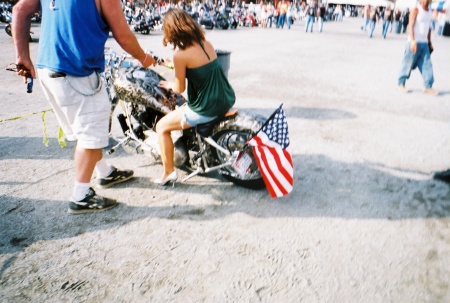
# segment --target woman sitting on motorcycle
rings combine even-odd
[[[171,89],[176,92],[181,93],[185,91],[187,78],[187,90],[188,102],[165,116],[157,123],[156,128],[164,171],[161,179],[154,181],[160,185],[164,185],[177,180],[178,176],[174,166],[174,146],[171,135],[171,131],[184,129],[208,122],[224,114],[235,104],[235,94],[226,77],[218,60],[214,47],[205,37],[205,33],[198,23],[193,20],[188,13],[183,10],[175,8],[168,10],[164,18],[163,30],[164,32],[163,45],[172,44],[175,51],[173,55],[173,64],[175,71],[174,81],[161,81],[160,86],[166,89]],[[165,60],[165,65],[169,64],[171,60]]]

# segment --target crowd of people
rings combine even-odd
[[[405,34],[409,23],[409,8],[401,8],[366,5],[362,6],[334,4],[319,0],[302,1],[298,0],[281,0],[277,1],[263,0],[254,3],[251,1],[247,3],[242,0],[233,1],[213,0],[195,0],[188,2],[182,0],[170,2],[155,0],[128,1],[122,0],[122,7],[129,24],[134,20],[153,18],[156,14],[159,25],[157,29],[161,29],[162,19],[166,11],[170,8],[179,8],[188,12],[194,19],[199,21],[205,15],[215,15],[219,14],[225,16],[239,18],[239,26],[256,26],[262,28],[286,28],[290,29],[294,22],[305,21],[305,32],[312,31],[314,23],[318,23],[320,33],[323,29],[323,21],[343,21],[345,17],[360,17],[364,20],[361,29],[367,32],[369,38],[373,37],[377,24],[381,24],[381,34],[384,39],[390,33]],[[438,30],[438,34],[442,34],[443,27],[445,23],[445,14],[434,12],[432,26]]]
[[[295,21],[304,21],[308,22],[308,29],[312,30],[313,23],[318,21],[320,30],[323,26],[323,21],[343,21],[344,16],[357,17],[360,13],[360,8],[352,5],[326,4],[317,0],[306,1],[288,0],[270,1],[262,0],[257,3],[251,2],[247,3],[242,0],[228,2],[219,0],[215,1],[211,0],[203,1],[194,0],[188,3],[182,0],[177,2],[153,1],[137,1],[133,2],[122,0],[122,9],[130,25],[133,20],[147,19],[151,18],[155,15],[162,18],[169,8],[179,8],[188,12],[194,19],[199,20],[206,14],[218,15],[218,14],[236,17],[240,19],[239,25],[244,26],[256,26],[262,28],[283,28],[286,26],[289,30]],[[251,19],[252,22],[245,22],[246,19]]]

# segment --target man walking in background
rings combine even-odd
[[[306,8],[307,19],[305,28],[305,32],[308,32],[309,26],[310,24],[311,26],[310,32],[312,33],[313,29],[313,23],[315,22],[315,18],[317,13],[317,6],[315,2],[317,0],[311,0],[311,1]]]
[[[424,94],[435,95],[439,94],[432,88],[434,81],[432,64],[430,55],[433,50],[433,47],[431,41],[431,34],[432,12],[429,7],[430,0],[420,0],[420,4],[411,11],[410,16],[408,35],[408,39],[405,50],[400,73],[398,79],[398,88],[400,92],[408,92],[405,86],[406,80],[410,78],[411,71],[417,67],[421,73],[424,81]]]

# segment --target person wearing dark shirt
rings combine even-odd
[[[204,30],[184,10],[176,9],[169,9],[165,15],[163,31],[164,32],[163,45],[172,44],[175,51],[173,55],[173,64],[175,71],[175,81],[160,81],[161,87],[180,93],[184,92],[186,88],[185,84],[187,78],[187,90],[188,102],[165,116],[157,123],[156,128],[164,171],[161,178],[154,182],[163,186],[171,182],[174,184],[178,177],[177,172],[174,167],[173,157],[174,153],[174,145],[171,135],[171,131],[181,130],[211,121],[227,112],[235,104],[235,94],[225,75],[219,62],[213,45],[205,37]],[[171,60],[166,59],[164,64],[170,64]]]

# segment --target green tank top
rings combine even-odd
[[[187,93],[188,97],[188,106],[195,112],[201,115],[210,117],[222,115],[228,111],[235,103],[235,94],[233,89],[229,83],[218,60],[216,59],[202,66],[192,69],[186,68],[186,77],[188,81]]]

